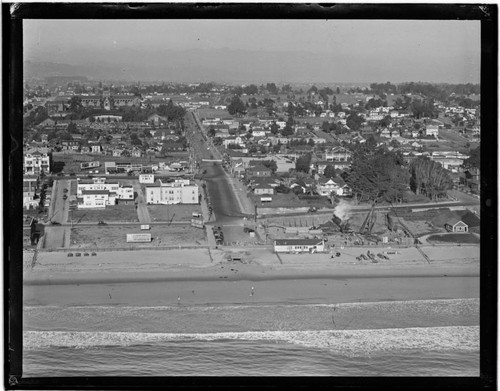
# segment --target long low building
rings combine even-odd
[[[288,253],[299,252],[306,252],[310,253],[319,252],[323,252],[325,249],[325,243],[323,239],[276,239],[274,242],[274,252],[284,252]]]
[[[166,205],[173,204],[198,204],[199,200],[199,189],[197,185],[192,183],[188,180],[184,180],[180,179],[173,182],[167,182],[165,183],[160,180],[155,181],[155,183],[146,185],[145,190],[146,202],[149,204],[162,204]]]

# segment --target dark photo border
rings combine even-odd
[[[160,4],[72,3],[26,3],[22,4],[2,4],[3,70],[3,166],[4,206],[4,388],[9,389],[37,390],[44,389],[161,389],[173,387],[207,387],[211,386],[260,387],[318,387],[371,389],[375,388],[444,389],[488,389],[496,386],[497,324],[497,191],[497,140],[498,24],[498,9],[496,4],[317,4],[195,3]],[[326,19],[481,20],[481,124],[483,130],[481,144],[481,196],[480,333],[480,376],[476,378],[421,377],[381,378],[317,377],[261,377],[257,378],[209,377],[49,377],[24,378],[22,371],[23,302],[22,229],[22,185],[23,151],[22,122],[23,76],[22,19],[183,19],[219,19]]]

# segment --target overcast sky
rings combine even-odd
[[[220,49],[262,51],[287,51],[315,53],[325,60],[340,64],[335,71],[337,81],[358,81],[353,78],[363,81],[410,81],[479,82],[480,58],[480,25],[478,21],[314,20],[197,20],[24,20],[24,49],[26,58],[47,61],[83,61],[70,54],[78,49],[87,52],[96,51],[97,61],[102,50],[116,51],[132,49],[144,52],[168,49],[180,50],[193,49]],[[279,68],[280,64],[271,63],[267,66]],[[326,72],[324,65],[318,72],[322,74]],[[352,69],[363,73],[355,75]],[[316,65],[310,64],[313,71]],[[300,79],[300,75],[292,75]]]

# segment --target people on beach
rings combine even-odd
[[[254,294],[254,288],[252,285],[251,290],[251,295],[253,298]]]
[[[180,305],[180,301],[181,299],[179,295],[177,299],[178,301],[178,305]]]

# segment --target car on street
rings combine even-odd
[[[98,222],[98,225],[107,225],[107,223],[105,223],[105,222],[101,220],[101,221]]]
[[[62,191],[65,193],[69,192],[68,191],[68,189],[66,188]]]
[[[68,198],[66,194],[63,195],[63,200],[66,200]]]
[[[62,225],[61,224],[61,223],[55,221],[51,221],[51,225],[58,226]]]

